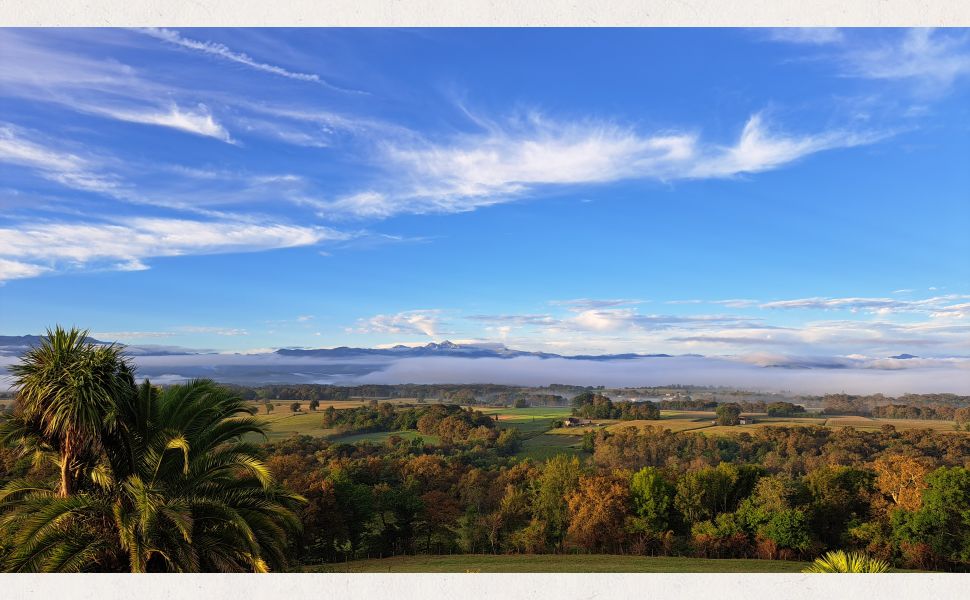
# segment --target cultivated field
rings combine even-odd
[[[365,572],[458,573],[472,572],[493,573],[692,573],[718,572],[741,573],[788,573],[801,572],[809,563],[789,561],[774,561],[747,559],[703,559],[676,557],[652,557],[621,555],[584,555],[495,555],[403,556],[381,559],[364,560],[303,567],[303,571],[314,572],[361,573]]]

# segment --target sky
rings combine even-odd
[[[54,324],[87,327],[98,340],[255,353],[283,347],[374,347],[448,340],[568,354],[637,352],[739,357],[753,365],[782,356],[878,360],[905,353],[970,369],[970,66],[970,30],[839,29],[149,29],[0,29],[0,335],[38,334]]]

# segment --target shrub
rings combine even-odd
[[[884,573],[890,571],[890,565],[885,561],[874,558],[864,553],[858,552],[847,552],[839,550],[829,552],[814,561],[812,565],[802,571],[808,573]]]

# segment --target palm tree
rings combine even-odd
[[[10,367],[17,389],[18,419],[23,430],[36,432],[59,456],[60,476],[59,495],[63,498],[73,493],[76,480],[84,466],[83,457],[97,452],[100,445],[99,430],[114,428],[116,415],[114,409],[115,399],[129,393],[134,381],[131,369],[118,347],[113,345],[96,345],[87,341],[88,332],[72,328],[69,332],[58,326],[48,332],[39,346],[28,351],[20,363]]]
[[[287,539],[300,525],[292,509],[302,499],[276,485],[260,455],[259,447],[243,439],[248,434],[264,434],[264,426],[253,417],[255,411],[230,391],[204,379],[160,390],[146,381],[140,386],[118,386],[116,396],[103,395],[84,427],[71,430],[72,439],[85,441],[75,449],[67,487],[62,481],[39,482],[17,479],[0,490],[0,565],[7,571],[264,571],[285,566]],[[44,427],[43,416],[52,411],[38,394],[28,412],[23,406],[3,424],[5,439],[29,453],[59,456],[62,438],[60,430]],[[48,357],[38,352],[24,357],[24,363]],[[41,370],[22,363],[21,373]]]
[[[887,562],[871,557],[864,553],[838,551],[829,551],[822,557],[816,559],[811,566],[802,571],[808,573],[884,573],[890,571],[890,566]]]

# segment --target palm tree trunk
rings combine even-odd
[[[74,458],[74,450],[72,437],[72,433],[69,429],[65,434],[61,455],[61,480],[59,494],[60,497],[69,497],[73,492],[73,475],[71,471],[71,464]]]

